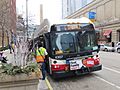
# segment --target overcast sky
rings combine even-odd
[[[47,18],[51,21],[55,21],[59,19],[61,19],[62,15],[62,11],[61,2],[63,0],[28,0],[28,4],[29,16],[30,18],[28,19],[32,19],[33,23],[38,24],[39,24],[40,20],[39,14],[40,12],[40,4],[43,4],[43,17],[46,18]],[[23,15],[25,18],[26,6],[25,8],[26,4],[26,0],[15,0],[17,1],[16,6],[17,4],[17,12],[20,14],[25,14]]]

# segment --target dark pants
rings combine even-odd
[[[43,76],[42,80],[45,80],[46,72],[45,67],[45,63],[43,62],[41,67],[42,75]]]

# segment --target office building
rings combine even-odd
[[[95,14],[93,22],[94,22],[95,26],[97,31],[100,31],[100,34],[99,41],[104,41],[102,42],[108,43],[115,42],[115,43],[119,41],[120,43],[120,9],[119,11],[120,5],[120,1],[118,0],[89,0],[89,2],[84,2],[81,4],[85,4],[87,5],[82,5],[82,7],[81,7],[73,13],[70,14],[65,16],[64,18],[79,18],[85,16],[83,17],[87,17],[89,18],[90,13],[94,13]],[[66,5],[67,7],[67,4]]]

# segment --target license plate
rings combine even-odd
[[[79,65],[71,65],[70,68],[70,70],[75,70],[79,69]]]
[[[70,61],[70,70],[76,70],[81,68],[83,64],[82,64],[81,60],[72,60],[74,61]]]
[[[94,61],[87,61],[87,65],[88,64],[94,65]]]

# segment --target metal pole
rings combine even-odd
[[[27,38],[28,40],[28,0],[26,0],[26,26]]]
[[[63,18],[63,0],[62,1],[62,20]]]

